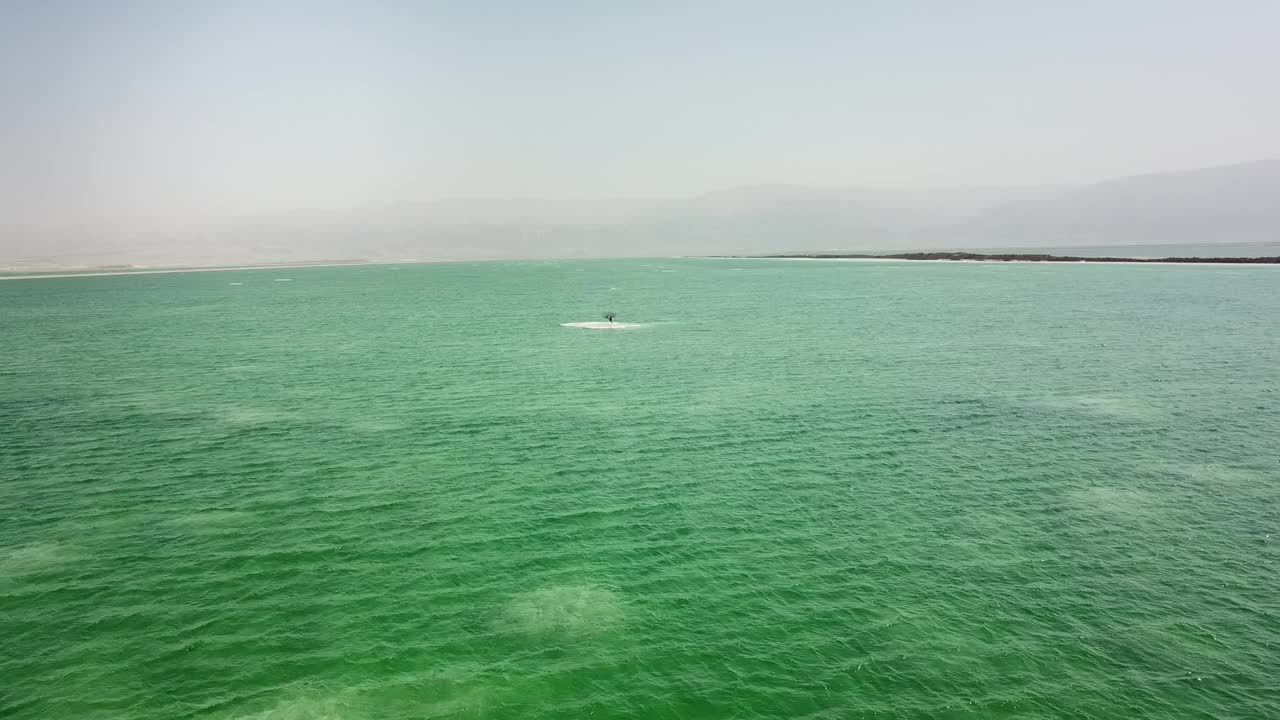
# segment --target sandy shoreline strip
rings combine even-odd
[[[285,270],[320,267],[358,267],[380,265],[399,265],[453,262],[449,260],[410,260],[405,261],[337,262],[304,263],[283,265],[226,266],[203,267],[184,267],[126,270],[95,271],[31,274],[16,274],[0,275],[0,280],[30,280],[64,278],[115,276],[213,272],[255,270]]]

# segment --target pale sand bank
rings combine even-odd
[[[411,261],[310,263],[279,265],[226,266],[204,267],[177,267],[133,270],[89,271],[82,272],[13,274],[0,275],[0,280],[35,280],[40,279],[138,275],[254,270],[272,270],[320,267],[357,267],[381,265],[404,265],[455,262],[451,260],[413,260]]]

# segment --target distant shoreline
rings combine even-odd
[[[0,280],[28,280],[62,278],[117,276],[255,270],[285,270],[299,268],[386,265],[443,263],[451,260],[407,260],[405,261],[333,261],[329,262],[272,264],[236,266],[180,267],[141,268],[134,270],[119,269],[115,270],[87,268],[83,271],[12,271],[8,274],[0,275]]]
[[[1176,257],[1154,258],[1062,256],[1043,254],[989,254],[958,252],[921,252],[882,255],[862,254],[787,254],[756,256],[724,256],[737,258],[770,259],[891,260],[926,261],[1011,262],[1090,263],[1215,264],[1280,264],[1280,257]]]

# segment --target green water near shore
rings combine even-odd
[[[0,284],[0,716],[8,718],[447,718],[1280,717],[1280,275],[1275,268],[698,260],[638,260],[343,267],[35,280]],[[605,332],[559,325],[595,320],[606,309],[641,327]]]

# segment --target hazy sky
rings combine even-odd
[[[119,1],[0,0],[0,226],[62,224],[110,218],[223,216],[281,209],[343,207],[450,196],[638,196],[683,194],[754,182],[865,186],[939,186],[1083,181],[1139,172],[1236,162],[1280,155],[1280,1],[1076,2],[531,2]]]

